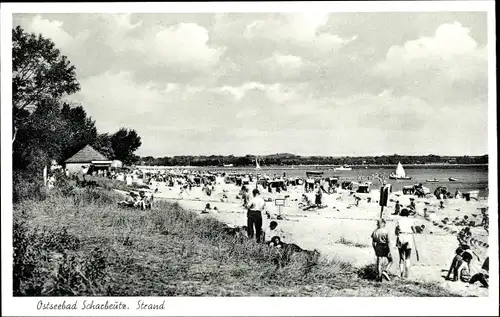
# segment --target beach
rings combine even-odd
[[[286,191],[279,193],[271,193],[261,190],[263,198],[267,201],[266,208],[271,214],[271,219],[264,218],[263,228],[269,225],[270,220],[276,221],[285,234],[286,242],[296,244],[305,249],[319,251],[322,257],[337,257],[361,268],[375,262],[375,256],[371,244],[370,236],[376,226],[376,221],[380,215],[380,207],[377,202],[379,198],[379,190],[373,188],[369,194],[354,194],[361,198],[359,206],[355,206],[355,199],[348,191],[342,190],[338,193],[322,195],[325,208],[303,211],[299,206],[303,192],[303,186],[289,186]],[[467,215],[473,217],[481,214],[478,208],[486,206],[487,202],[483,197],[478,200],[446,199],[444,209],[439,209],[439,200],[435,198],[420,198],[409,195],[403,195],[400,190],[390,193],[389,204],[385,208],[383,217],[387,220],[387,228],[390,234],[391,253],[394,261],[389,270],[391,275],[399,276],[398,253],[395,243],[394,229],[399,216],[391,215],[394,211],[394,201],[399,200],[403,207],[410,203],[410,197],[415,199],[418,213],[414,218],[415,225],[425,225],[423,233],[414,235],[419,255],[418,262],[413,252],[411,259],[412,265],[409,279],[420,281],[435,282],[455,293],[467,296],[487,296],[489,290],[480,286],[457,282],[446,281],[445,277],[457,246],[456,232],[462,227],[442,224],[442,220],[447,217],[451,219]],[[204,217],[213,217],[231,226],[246,226],[246,211],[242,206],[242,201],[237,198],[240,188],[233,184],[220,183],[214,186],[215,190],[209,197],[197,186],[180,195],[180,186],[167,187],[163,182],[152,182],[150,188],[158,188],[155,199],[177,201],[184,208],[198,213]],[[488,255],[488,233],[481,227],[472,227],[473,236],[484,245],[474,247],[473,251],[480,257],[471,261],[471,273],[478,272],[484,260]],[[286,204],[280,211],[275,204],[274,199],[285,199]],[[201,214],[207,203],[218,210],[207,214]],[[424,218],[423,211],[424,207],[429,210],[432,220]],[[281,212],[284,220],[277,220],[276,216]],[[249,184],[249,188],[254,188],[255,184]],[[223,195],[228,198],[222,202]],[[371,197],[371,203],[366,199]]]

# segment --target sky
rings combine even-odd
[[[95,121],[99,132],[114,132],[121,127],[135,129],[142,138],[142,145],[136,154],[144,156],[205,155],[233,155],[287,153],[306,155],[348,156],[393,154],[482,155],[488,152],[487,132],[488,110],[487,99],[488,73],[486,12],[399,13],[293,13],[109,14],[14,14],[14,25],[50,38],[76,68],[81,90],[67,99],[81,104]]]

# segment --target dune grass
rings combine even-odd
[[[102,296],[456,296],[434,284],[396,281],[381,283],[373,281],[373,266],[360,270],[345,262],[338,260],[312,260],[300,254],[286,258],[279,249],[268,247],[242,237],[233,237],[223,233],[224,224],[212,218],[206,218],[185,210],[177,204],[158,201],[152,210],[145,211],[120,208],[116,203],[123,197],[107,189],[67,187],[62,190],[56,189],[43,199],[26,199],[14,204],[14,296],[27,296],[95,295]]]

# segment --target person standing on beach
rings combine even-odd
[[[257,242],[259,242],[262,234],[262,213],[265,208],[265,203],[264,199],[260,195],[259,189],[255,189],[251,192],[253,193],[253,197],[248,204],[247,223],[247,231],[249,239],[254,237],[254,226],[255,228],[255,233]]]
[[[408,218],[409,214],[408,209],[403,209],[400,213],[401,219],[397,222],[395,233],[397,237],[396,245],[398,249],[399,253],[400,261],[399,263],[400,267],[401,277],[408,277],[409,273],[411,252],[413,247],[413,234],[415,233],[414,224],[412,219]]]
[[[377,260],[377,280],[381,282],[383,277],[390,281],[390,279],[387,272],[387,268],[392,264],[392,257],[390,252],[389,241],[389,236],[388,232],[385,227],[386,223],[385,219],[379,219],[377,222],[377,229],[373,232],[371,236],[372,240],[372,245],[374,249]],[[384,260],[387,259],[387,262]]]
[[[241,189],[241,194],[243,202],[243,207],[246,208],[247,208],[250,198],[248,189],[247,187],[243,185]]]

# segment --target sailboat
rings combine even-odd
[[[258,169],[262,169],[261,168],[258,162],[257,158],[255,158],[256,167],[254,168]]]
[[[408,180],[413,178],[411,177],[406,175],[405,171],[403,167],[399,161],[396,170],[396,172],[389,175],[389,179],[404,180]]]

